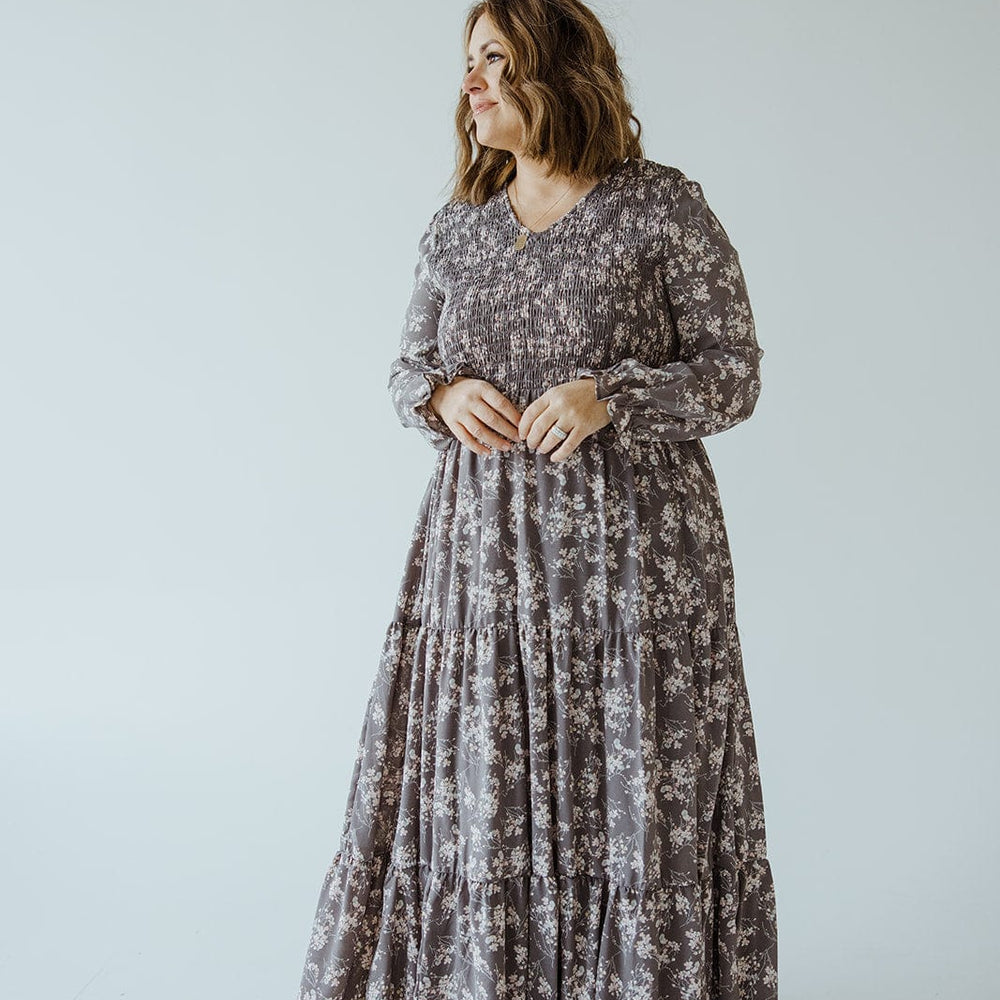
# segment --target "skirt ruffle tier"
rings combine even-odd
[[[298,1000],[752,1000],[774,1000],[778,986],[774,885],[767,853],[756,750],[735,622],[694,630],[680,624],[635,631],[532,624],[520,621],[451,629],[398,619],[389,626],[362,728],[341,842],[322,884]]]

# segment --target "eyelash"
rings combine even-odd
[[[495,56],[499,58],[499,59],[503,59],[504,57],[501,53],[495,52],[488,52],[485,57],[488,63],[491,56]],[[467,72],[471,72],[472,67],[467,65]]]

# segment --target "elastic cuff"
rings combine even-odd
[[[622,380],[609,370],[582,368],[576,370],[575,378],[593,377],[595,381],[596,398],[601,401],[606,401],[608,413],[611,417],[611,423],[602,429],[598,434],[605,435],[611,428],[620,433],[626,432],[631,421],[631,413],[626,394],[621,389]]]
[[[467,362],[461,361],[448,366],[428,369],[421,373],[424,377],[418,397],[412,403],[414,411],[434,430],[454,438],[454,434],[450,428],[433,410],[429,402],[434,390],[437,386],[450,384],[458,375],[466,375],[475,377],[475,373]]]

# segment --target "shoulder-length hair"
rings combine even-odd
[[[463,34],[462,66],[466,60],[471,35],[478,18],[485,13],[493,23],[508,54],[499,82],[503,100],[518,111],[525,124],[525,154],[546,161],[551,172],[598,180],[626,157],[642,157],[641,124],[633,112],[613,44],[595,14],[579,0],[481,0],[469,9]],[[516,173],[516,160],[510,151],[478,145],[469,96],[461,93],[455,115],[458,144],[452,198],[480,205],[505,185]],[[636,134],[631,131],[630,122],[636,122]]]

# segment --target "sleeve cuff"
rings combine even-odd
[[[450,384],[458,375],[476,376],[471,367],[463,361],[446,368],[430,368],[421,372],[422,377],[417,384],[416,394],[411,403],[412,409],[427,425],[431,429],[450,438],[456,438],[451,429],[436,413],[430,405],[430,399],[436,386]]]
[[[595,379],[596,399],[607,402],[607,408],[612,423],[601,429],[600,434],[604,434],[610,427],[617,432],[623,434],[628,431],[631,421],[631,410],[628,404],[627,396],[623,389],[626,377],[614,369],[601,369],[581,368],[576,370],[575,379],[590,377]]]

